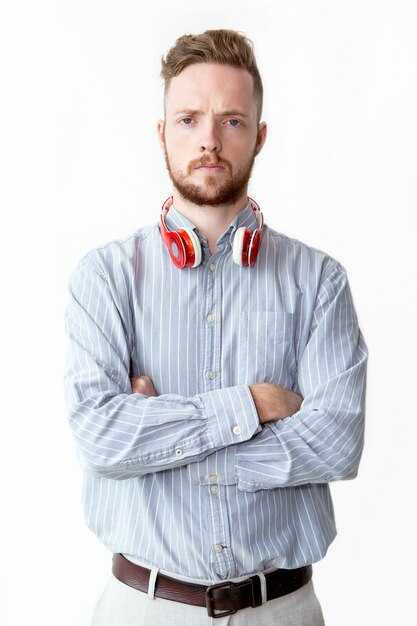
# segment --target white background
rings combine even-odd
[[[110,555],[84,525],[80,494],[81,480],[63,401],[62,380],[66,345],[63,322],[68,277],[79,257],[92,248],[157,220],[161,203],[171,191],[156,136],[156,122],[162,111],[162,88],[158,61],[180,34],[224,27],[243,31],[253,39],[265,87],[264,119],[269,122],[269,138],[257,162],[250,189],[272,227],[333,254],[347,268],[361,325],[370,349],[366,448],[357,480],[332,485],[339,535],[325,559],[315,567],[315,585],[329,626],[415,624],[416,519],[412,512],[415,498],[416,278],[417,55],[415,2],[370,0],[320,1],[212,0],[208,3],[155,0],[142,9],[139,2],[118,0],[24,1],[2,3],[0,22],[1,325],[1,497],[0,622],[6,626],[88,626],[90,612],[110,573]]]

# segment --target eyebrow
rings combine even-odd
[[[236,116],[244,118],[248,118],[248,115],[240,111],[236,110],[228,110],[223,112],[215,115],[217,117],[230,116]],[[184,115],[191,115],[189,116],[197,115],[201,115],[204,113],[202,110],[192,109],[186,109],[184,110],[176,111],[173,116]]]

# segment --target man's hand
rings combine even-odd
[[[145,375],[140,375],[142,376],[132,378],[131,381],[132,393],[136,393],[143,394],[149,396],[156,396],[158,395],[155,389],[152,381],[149,377]]]
[[[271,383],[257,383],[249,387],[255,403],[259,418],[261,424],[291,416],[299,410],[304,397],[297,394],[291,390]]]

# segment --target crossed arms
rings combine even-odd
[[[130,377],[131,340],[126,333],[122,315],[129,316],[128,307],[112,286],[111,281],[93,259],[86,257],[70,281],[70,298],[66,317],[69,346],[66,379],[66,388],[71,426],[79,448],[82,465],[86,471],[95,475],[120,480],[173,468],[202,460],[210,454],[228,446],[235,456],[235,478],[239,488],[248,491],[351,478],[356,475],[363,445],[365,378],[367,351],[359,330],[345,273],[340,266],[330,263],[324,268],[310,325],[308,342],[299,357],[297,387],[301,395],[270,383],[262,383],[217,389],[188,398],[172,394],[156,395],[149,381]]]
[[[252,396],[254,400],[260,424],[262,424],[291,416],[299,410],[303,400],[302,396],[292,391],[281,386],[270,383],[259,383],[249,386]],[[146,375],[131,378],[132,393],[136,393],[154,397],[158,395],[150,378]]]

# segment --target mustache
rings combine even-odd
[[[232,166],[229,161],[218,156],[203,155],[201,158],[192,160],[188,166],[188,174],[191,175],[193,169],[209,164],[212,165],[219,165],[225,167],[229,172],[229,174],[232,174]]]

